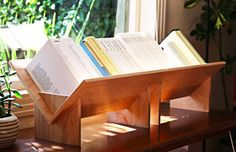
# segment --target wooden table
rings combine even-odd
[[[90,152],[97,151],[106,151],[110,152],[119,151],[166,151],[173,149],[196,142],[202,140],[206,138],[229,130],[236,127],[236,113],[231,112],[227,111],[216,110],[212,110],[208,113],[201,112],[187,111],[189,110],[170,109],[162,108],[162,115],[166,117],[171,116],[171,118],[177,118],[177,120],[161,124],[160,126],[153,125],[150,129],[136,128],[131,127],[127,128],[122,128],[121,126],[117,126],[113,124],[100,124],[92,128],[87,127],[81,130],[84,135],[85,133],[84,139],[82,135],[82,147],[80,148],[78,147],[68,146],[56,143],[39,140],[34,138],[34,129],[27,129],[22,131],[18,139],[13,147],[7,150],[7,152],[15,152],[48,151],[64,151],[71,152],[86,151]],[[100,131],[101,128],[104,131]]]

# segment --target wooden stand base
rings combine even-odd
[[[18,73],[19,77],[34,100],[35,104],[35,136],[38,138],[76,146],[81,146],[81,119],[84,118],[100,114],[107,113],[107,120],[111,122],[129,125],[138,127],[149,128],[151,123],[156,125],[160,125],[160,102],[171,100],[171,106],[174,107],[202,111],[209,111],[209,101],[211,76],[215,74],[225,63],[221,62],[200,65],[178,68],[136,73],[95,79],[84,80],[72,94],[68,97],[53,94],[41,93],[25,69],[28,61],[12,61],[12,65]],[[181,99],[177,99],[175,98],[185,97]]]

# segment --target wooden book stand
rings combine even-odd
[[[157,125],[158,125],[160,120],[159,107],[160,102],[171,100],[171,107],[181,108],[209,112],[209,102],[211,77],[224,66],[225,62],[219,62],[185,67],[144,72],[106,77],[93,79],[84,80],[73,93],[69,96],[70,97],[44,93],[39,90],[25,69],[25,68],[29,61],[25,60],[11,61],[12,66],[17,72],[19,77],[31,95],[35,103],[35,137],[38,138],[57,142],[77,146],[81,146],[81,119],[87,117],[103,113],[107,113],[107,121],[117,123],[140,127],[149,128],[151,123]]]

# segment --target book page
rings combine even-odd
[[[66,64],[73,74],[77,79],[78,82],[82,82],[85,79],[101,77],[101,74],[96,67],[97,66],[94,66],[92,62],[87,55],[82,49],[82,48],[75,43],[71,38],[64,38],[62,39],[58,39],[55,41],[53,41],[53,45],[56,47],[58,52],[63,59]]]
[[[118,40],[120,39],[112,38],[98,38],[100,39],[95,39],[100,43],[104,50],[109,56],[115,64],[116,65],[118,66],[119,70],[122,74],[126,73],[130,73],[137,72],[141,71],[141,69],[135,61],[128,53],[127,49],[127,45],[122,41]]]
[[[78,86],[80,84],[67,66],[67,65],[62,58],[53,44],[51,40],[49,40],[33,59],[26,68],[27,71],[30,75],[40,90],[40,91],[44,92],[57,94],[64,95],[70,95]]]
[[[165,51],[169,57],[176,65],[176,66],[195,65],[204,63],[204,61],[193,47],[189,42],[179,30],[174,30],[176,31],[173,31],[162,41],[160,45]]]
[[[173,66],[167,55],[165,53],[159,46],[157,42],[147,33],[119,33],[121,34],[117,34],[116,37],[122,40],[127,44],[128,48],[127,50],[132,57],[138,64],[142,69],[143,71],[152,70],[163,69],[173,67]]]

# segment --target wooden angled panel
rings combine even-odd
[[[138,96],[153,83],[161,84],[161,101],[163,101],[177,98],[187,96],[193,93],[194,90],[210,76],[214,75],[218,70],[224,66],[225,62],[215,62],[217,63],[212,63],[192,66],[188,66],[179,68],[167,69],[154,71],[142,72],[132,74],[128,74],[92,79],[84,80],[81,84],[63,104],[57,111],[53,117],[53,121],[60,117],[76,100],[81,99],[81,116],[86,117],[101,113],[124,109],[124,107],[133,102],[134,99]]]
[[[64,96],[52,94],[45,93],[39,92],[39,95],[43,98],[43,102],[47,105],[49,111],[53,114],[59,109],[66,100],[68,97],[69,96]]]
[[[176,99],[171,100],[170,103],[170,107],[172,108],[176,108],[190,110],[206,112],[209,112],[210,108],[210,101],[211,83],[211,77],[210,77],[204,81],[191,95],[184,97]]]
[[[65,144],[76,146],[80,146],[81,144],[81,131],[80,102],[78,102],[73,104],[69,111],[63,115],[59,118],[58,119],[56,123],[49,124],[45,118],[41,113],[37,107],[35,108],[37,115],[35,118],[35,137],[40,139],[52,141]]]
[[[164,73],[166,74],[163,76],[161,84],[162,84],[162,90],[161,101],[165,101],[191,95],[204,81],[218,72],[225,64],[225,62],[213,62],[215,63],[211,63],[193,66],[192,66],[170,69]]]
[[[10,62],[11,65],[17,73],[17,75],[29,93],[34,101],[34,102],[41,112],[42,114],[49,123],[53,116],[53,115],[44,102],[42,98],[39,94],[40,90],[39,89],[34,82],[28,73],[25,69],[28,64],[31,61],[29,60],[15,60]]]
[[[101,78],[84,80],[81,85],[80,85],[55,113],[53,117],[51,112],[44,108],[47,106],[42,102],[41,103],[42,98],[38,94],[39,90],[38,89],[28,74],[25,70],[25,63],[22,68],[19,63],[15,63],[14,66],[20,76],[21,79],[24,83],[34,98],[38,105],[39,109],[44,110],[42,112],[46,119],[50,119],[55,120],[69,108],[77,100],[81,98],[82,117],[85,117],[100,113],[109,112],[109,111],[118,110],[123,108],[129,104],[142,92],[149,87],[150,84],[154,83],[161,84],[162,88],[161,89],[161,101],[172,99],[185,96],[192,94],[195,89],[206,79],[210,76],[214,75],[225,63],[223,62],[215,62],[217,63],[212,63],[193,66],[188,66],[179,68],[167,69],[129,74],[120,75]],[[113,105],[120,105],[118,106],[111,106]],[[126,102],[124,103],[124,99]]]

